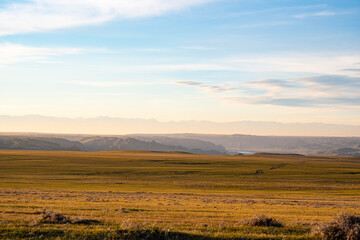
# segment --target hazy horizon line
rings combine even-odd
[[[302,135],[304,136],[290,135],[272,135],[250,134],[235,133],[231,134],[224,134],[218,133],[220,134],[212,133],[213,134],[199,133],[186,132],[180,133],[181,132],[175,133],[141,133],[119,134],[104,134],[98,133],[100,134],[84,133],[74,133],[52,132],[6,132],[0,131],[0,136],[20,136],[33,135],[31,134],[38,135],[53,135],[76,136],[88,136],[111,137],[126,137],[130,138],[134,136],[165,136],[182,135],[186,135],[219,136],[233,136],[240,135],[245,136],[268,137],[278,137],[301,138],[360,138],[360,136],[324,136],[318,135],[308,136]]]
[[[234,135],[239,134],[243,135],[266,136],[285,136],[308,137],[360,137],[360,126],[355,125],[320,123],[284,123],[272,121],[242,121],[224,122],[202,121],[195,120],[185,121],[170,121],[164,122],[152,119],[109,117],[104,116],[89,118],[83,118],[51,117],[39,115],[14,116],[0,115],[0,132],[14,133],[53,134],[94,135],[108,135],[112,136],[127,135],[154,135],[187,134],[222,135]]]
[[[59,119],[75,120],[90,119],[111,119],[134,120],[155,121],[159,123],[170,123],[193,122],[204,122],[220,124],[237,123],[243,122],[243,123],[247,122],[254,123],[266,123],[289,124],[300,124],[298,125],[315,124],[328,125],[343,126],[360,127],[360,124],[357,125],[349,123],[337,123],[315,122],[317,121],[309,122],[297,122],[275,121],[268,121],[246,120],[221,121],[205,120],[206,119],[198,120],[161,120],[154,118],[129,117],[117,117],[113,116],[103,115],[84,117],[64,117],[47,115],[35,114],[28,114],[24,115],[0,115],[0,117],[13,117],[17,118],[36,117],[46,118]]]

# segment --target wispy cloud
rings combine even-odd
[[[26,46],[18,44],[5,43],[0,45],[0,64],[11,64],[19,62],[48,62],[51,58],[51,57],[63,55],[68,55],[79,54],[83,53],[87,51],[86,49],[76,48],[54,48],[34,47]]]
[[[320,74],[343,74],[342,69],[351,68],[356,67],[356,63],[360,61],[360,57],[358,54],[350,55],[348,54],[334,55],[307,53],[289,53],[285,54],[279,54],[272,56],[265,55],[263,56],[234,57],[224,60],[223,65],[226,62],[235,70],[247,72],[272,72],[297,73]]]
[[[207,51],[214,50],[218,50],[217,48],[213,48],[201,46],[184,46],[179,48],[183,49],[190,50]]]
[[[220,64],[208,63],[191,63],[187,64],[165,64],[149,65],[127,66],[126,65],[125,69],[137,70],[148,71],[231,71],[232,67],[224,64],[218,63]]]
[[[130,0],[103,0],[99,1],[95,0],[31,0],[20,3],[14,3],[6,5],[0,9],[0,36],[13,34],[45,31],[63,28],[97,24],[121,18],[133,18],[155,16],[209,2],[214,0]]]
[[[207,92],[222,93],[227,93],[221,96],[223,100],[244,104],[267,105],[294,107],[309,107],[313,108],[321,107],[342,108],[347,107],[356,108],[360,108],[360,77],[353,77],[342,75],[323,75],[310,77],[287,79],[264,79],[240,83],[214,84],[210,85],[205,83],[194,81],[179,81],[174,83],[202,89]]]
[[[276,55],[239,56],[223,58],[212,58],[200,61],[198,60],[191,63],[171,63],[161,64],[139,65],[124,65],[117,67],[117,70],[148,71],[231,71],[257,73],[299,73],[311,75],[320,74],[318,75],[331,74],[344,74],[343,69],[352,68],[357,68],[356,64],[360,61],[360,57],[358,54],[348,55],[335,55],[307,53],[286,53],[282,54],[280,53]],[[348,70],[347,75],[354,75],[356,74]]]
[[[320,12],[303,13],[294,15],[294,18],[299,18],[316,17],[324,17],[328,16],[345,15],[357,13],[354,11],[318,11]]]
[[[294,107],[332,107],[330,108],[339,107],[358,107],[360,103],[360,98],[306,98],[308,99],[302,98],[297,98],[293,97],[289,98],[283,98],[261,97],[230,97],[225,100],[232,101],[238,103],[252,104],[273,105],[277,106]]]
[[[206,60],[183,64],[179,63],[140,65],[127,65],[117,66],[116,69],[120,71],[135,71],[158,72],[197,71],[221,71],[240,72],[268,74],[281,73],[298,74],[311,76],[316,75],[339,75],[358,76],[358,71],[344,71],[344,69],[354,69],[359,68],[357,64],[360,60],[360,56],[358,54],[350,55],[343,54],[339,55],[317,54],[311,53],[287,53],[285,54],[269,55],[247,56],[237,56],[225,58],[206,59]]]
[[[215,92],[219,93],[224,92],[236,90],[237,88],[229,86],[230,85],[224,84],[213,85],[205,84],[200,82],[192,81],[178,81],[174,83],[182,85],[195,87],[203,89],[206,91],[211,92]]]
[[[261,104],[285,106],[300,107],[347,107],[360,107],[360,78],[341,75],[323,75],[303,78],[287,79],[266,79],[253,81],[245,83],[251,89],[258,91],[261,90],[264,94],[249,96],[236,96],[228,97],[227,100],[243,103],[254,104]]]
[[[284,11],[295,10],[313,9],[320,8],[324,8],[328,6],[325,4],[314,4],[316,5],[312,5],[294,6],[289,6],[274,8],[265,9],[250,11],[238,12],[229,14],[232,16],[245,15],[261,14],[264,13],[268,13]]]
[[[144,82],[136,81],[67,81],[66,84],[73,85],[85,86],[92,87],[117,87],[136,86],[141,86],[160,85],[167,84],[167,82],[163,81],[148,81]]]
[[[358,74],[360,74],[360,68],[353,68],[351,69],[344,69],[341,71],[348,72]]]
[[[294,23],[291,21],[271,21],[269,22],[259,22],[243,24],[241,25],[236,25],[230,27],[232,28],[255,28],[268,27],[275,26],[288,25]]]

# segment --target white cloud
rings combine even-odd
[[[290,21],[269,21],[267,22],[258,22],[245,24],[232,26],[232,28],[239,28],[237,29],[246,28],[255,28],[268,27],[275,26],[288,25],[294,23]]]
[[[358,68],[358,64],[360,61],[360,57],[358,53],[353,54],[329,55],[325,54],[321,55],[308,54],[304,53],[298,54],[289,54],[280,54],[272,56],[268,55],[258,56],[238,56],[226,58],[213,59],[209,59],[202,61],[183,63],[179,63],[151,64],[147,65],[141,64],[121,64],[115,66],[116,71],[135,71],[158,72],[185,71],[230,71],[254,73],[300,73],[304,76],[323,75],[336,75],[359,76],[359,71],[353,70]],[[45,47],[35,47],[9,43],[0,44],[0,64],[10,64],[20,62],[50,62],[55,56],[81,54],[91,52],[109,52],[105,49],[93,49],[73,48],[59,47],[55,48]],[[116,54],[118,53],[110,52]]]
[[[323,75],[321,76],[315,76],[302,78],[286,79],[269,79],[252,81],[247,83],[249,86],[266,90],[268,97],[277,97],[281,96],[284,98],[294,97],[307,99],[316,98],[353,98],[360,99],[360,77],[352,77],[341,75]]]
[[[19,62],[48,62],[51,57],[56,56],[62,55],[79,54],[83,53],[87,50],[78,48],[52,48],[36,47],[32,47],[16,44],[6,43],[4,44],[0,44],[0,64],[11,64]]]
[[[360,78],[341,75],[322,75],[302,78],[286,79],[266,79],[247,82],[244,87],[250,87],[250,90],[263,93],[249,96],[245,95],[229,97],[227,99],[235,102],[251,104],[261,104],[294,107],[316,107],[345,108],[359,108],[360,100]]]
[[[55,29],[72,27],[97,24],[113,20],[117,18],[131,18],[155,16],[197,5],[209,2],[215,0],[75,0],[30,0],[23,3],[11,4],[6,6],[0,10],[0,35],[6,35],[23,33],[47,31]]]
[[[167,84],[167,82],[163,81],[149,81],[145,82],[133,81],[129,82],[131,81],[69,81],[65,83],[72,85],[76,85],[92,87],[117,87],[136,86],[145,86],[160,85]]]
[[[235,57],[225,60],[231,67],[232,69],[247,72],[273,72],[296,73],[326,74],[343,74],[343,69],[350,68],[355,68],[357,63],[360,61],[360,57],[358,54],[350,55],[345,54],[343,55],[318,55],[302,53],[302,54],[282,54],[271,56],[239,57]],[[347,73],[351,75],[351,72]]]
[[[197,63],[179,64],[173,63],[175,64],[156,64],[144,65],[146,64],[140,65],[132,64],[115,66],[112,70],[119,71],[135,71],[158,72],[162,72],[183,71],[231,71],[234,69],[230,67],[232,66],[227,66],[223,64],[219,63],[220,64],[210,63]]]
[[[215,84],[211,85],[205,83],[193,81],[179,81],[174,83],[202,89],[207,92],[222,93],[227,93],[226,97],[223,97],[224,100],[243,104],[270,105],[292,107],[316,107],[339,108],[360,108],[360,78],[341,75],[322,75],[316,76],[288,79],[266,79],[258,80],[242,83]]]
[[[227,70],[231,70],[233,69],[229,66],[224,65],[220,64],[204,63],[194,63],[190,64],[169,64],[149,65],[134,67],[143,70],[150,70],[171,71],[210,71],[208,70],[215,71]]]
[[[213,48],[201,46],[184,46],[179,48],[189,50],[206,51],[215,50],[220,50],[217,48]]]
[[[356,12],[352,11],[321,11],[317,12],[305,13],[294,15],[294,18],[299,18],[316,17],[320,17],[331,16],[342,15],[353,14]]]
[[[295,10],[311,9],[318,8],[324,8],[328,6],[329,5],[323,4],[317,4],[315,5],[296,6],[290,6],[274,8],[265,9],[252,11],[238,12],[229,14],[229,15],[234,16],[245,15],[260,14],[267,13],[284,11]]]
[[[116,68],[119,70],[156,71],[232,71],[258,73],[305,73],[310,75],[319,74],[325,75],[332,74],[338,74],[355,75],[359,73],[352,71],[344,71],[344,69],[352,69],[358,68],[357,63],[360,62],[360,58],[359,54],[350,55],[346,54],[340,55],[315,55],[311,53],[292,54],[286,54],[255,56],[238,56],[226,58],[212,59],[208,59],[201,62],[195,62],[183,64],[176,63],[172,64],[137,65],[125,65]]]
[[[213,85],[205,84],[200,82],[192,81],[178,81],[174,83],[176,84],[188,86],[200,88],[205,90],[206,91],[211,92],[215,92],[219,93],[236,90],[237,88],[232,87],[227,84],[221,84]]]

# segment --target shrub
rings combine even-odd
[[[44,210],[42,214],[42,218],[39,220],[38,224],[46,223],[51,224],[79,224],[88,225],[97,224],[101,224],[101,222],[97,220],[89,219],[77,219],[73,221],[69,218],[71,217],[67,217],[60,213],[56,212],[48,211]]]
[[[340,215],[333,219],[333,221],[315,226],[313,229],[313,233],[321,236],[325,240],[360,240],[360,217],[345,213]]]
[[[140,240],[138,239],[145,240],[192,240],[190,239],[196,240],[200,240],[213,239],[211,238],[184,233],[174,232],[163,231],[158,229],[151,229],[149,230],[121,230],[117,231],[117,238],[115,239],[130,240]]]
[[[355,224],[353,228],[348,232],[347,236],[347,240],[359,240],[360,238],[360,224]]]
[[[248,219],[246,219],[243,223],[243,224],[251,226],[259,226],[276,227],[283,227],[283,224],[282,224],[275,219],[270,217],[264,216],[266,215],[260,214],[262,215],[257,215],[252,218]]]
[[[69,218],[65,216],[60,213],[50,211],[48,212],[45,210],[44,209],[42,216],[42,217],[39,222],[40,223],[60,224],[72,223],[71,222],[70,218]]]

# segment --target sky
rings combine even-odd
[[[125,118],[155,119],[161,121],[173,121],[204,120],[218,122],[249,121],[272,121],[288,123],[314,123],[360,125],[360,1],[316,0],[146,0],[0,0],[0,115],[14,116],[37,115],[71,118],[88,118],[102,116]]]

